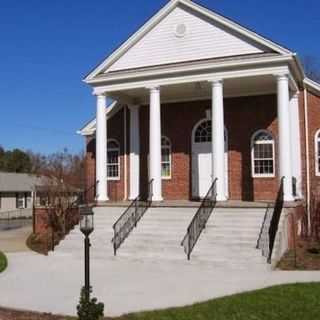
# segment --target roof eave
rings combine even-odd
[[[320,95],[320,83],[317,82],[306,77],[304,80],[304,84],[306,89],[308,89],[318,95]]]

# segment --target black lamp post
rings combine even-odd
[[[92,209],[87,207],[88,208],[82,208],[81,212],[80,227],[81,232],[85,235],[84,246],[85,244],[85,293],[86,301],[89,301],[90,297],[90,258],[89,254],[90,246],[90,241],[89,236],[94,230],[94,217]]]

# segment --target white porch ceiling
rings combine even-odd
[[[272,75],[268,76],[260,76],[237,79],[226,79],[224,82],[224,97],[250,96],[276,93],[276,79]],[[181,101],[210,99],[211,95],[211,84],[208,82],[192,82],[194,83],[174,84],[176,85],[165,86],[161,87],[161,103],[170,102]],[[123,91],[113,92],[112,97],[120,102],[127,103],[132,103],[147,104],[149,101],[149,90],[145,88],[140,88]]]

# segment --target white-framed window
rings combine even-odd
[[[108,140],[107,149],[107,179],[110,180],[120,180],[120,149],[119,145],[117,141],[113,139],[109,139],[111,140]]]
[[[315,137],[315,172],[316,176],[320,176],[320,129],[316,132]]]
[[[171,147],[171,143],[169,139],[167,137],[163,136],[162,135],[161,142],[161,171],[162,179],[171,179],[172,169],[172,160]]]
[[[251,141],[251,146],[252,168],[252,177],[275,177],[275,144],[274,139],[271,133],[265,130],[259,130],[253,134]]]
[[[210,142],[212,141],[212,130],[211,128],[212,124],[211,120],[206,120],[201,123],[198,126],[195,133],[195,143],[199,143]]]

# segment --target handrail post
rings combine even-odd
[[[187,253],[188,261],[190,261],[191,251],[191,233],[189,229],[188,231],[188,248]]]
[[[113,227],[114,231],[114,238],[113,245],[114,255],[115,257],[117,253],[116,240],[116,234],[115,227]]]
[[[139,202],[138,197],[135,201],[135,211],[134,218],[135,216],[134,221],[135,221],[134,223],[135,229],[137,226],[137,221],[138,207],[138,200]]]

